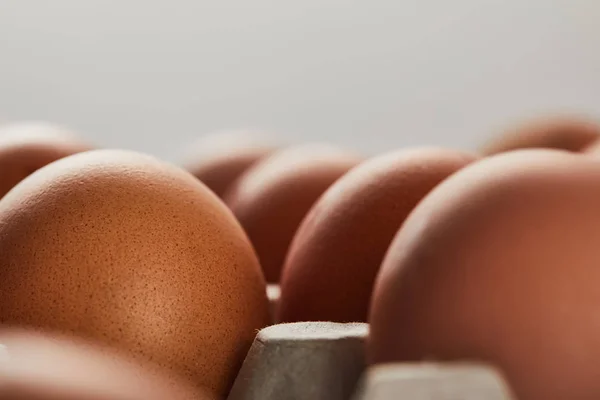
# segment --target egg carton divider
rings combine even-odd
[[[228,400],[453,400],[511,400],[512,396],[502,377],[493,369],[484,365],[457,363],[440,364],[434,363],[401,363],[371,367],[365,371],[365,340],[368,333],[368,325],[363,323],[302,322],[275,325],[265,328],[258,333],[230,393]]]

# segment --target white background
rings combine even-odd
[[[172,159],[193,138],[216,129],[247,127],[268,129],[291,141],[324,140],[371,152],[407,145],[434,144],[471,149],[510,123],[522,118],[555,112],[600,115],[600,2],[594,0],[213,0],[0,0],[0,114],[9,119],[45,119],[69,125],[102,146],[134,148]]]

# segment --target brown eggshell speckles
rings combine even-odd
[[[423,360],[463,360],[484,361],[497,365],[504,373],[520,400],[591,399],[600,397],[600,383],[597,372],[600,366],[600,328],[597,322],[600,299],[598,287],[600,256],[597,240],[600,235],[600,215],[597,208],[600,195],[600,166],[592,159],[556,150],[521,150],[488,158],[463,169],[434,189],[413,211],[392,243],[377,279],[370,314],[370,335],[366,346],[370,363]]]
[[[38,122],[22,122],[20,123],[11,123],[0,126],[0,169],[2,173],[0,180],[0,198],[19,182],[36,170],[54,161],[73,154],[89,150],[92,148],[64,128],[53,124]]]
[[[0,400],[164,400],[208,400],[212,398],[187,386],[187,384],[147,366],[141,366],[113,351],[69,338],[45,335],[21,330],[1,330],[0,335]]]
[[[250,169],[238,180],[227,194],[225,200],[246,231],[257,253],[266,278],[268,282],[278,282],[286,253],[294,235],[303,218],[321,194],[336,180],[359,162],[359,157],[345,150],[326,145],[310,144],[282,150],[262,161]]]
[[[550,148],[578,152],[584,149],[593,142],[600,138],[600,125],[593,121],[581,118],[569,117],[558,117],[531,121],[514,128],[506,132],[490,142],[482,150],[482,154],[489,155],[518,149],[529,148]]]
[[[277,147],[264,136],[252,131],[236,130],[213,133],[201,138],[193,145],[184,165],[185,169],[194,175],[220,197],[221,197],[240,175],[255,163],[274,152]]]
[[[250,243],[230,211],[213,193],[191,175],[176,167],[147,156],[131,152],[106,150],[82,153],[52,163],[28,177],[7,194],[0,204],[0,324],[28,326],[75,335],[126,350],[139,359],[151,361],[191,380],[194,384],[206,387],[219,396],[226,394],[257,331],[267,324],[269,315],[265,281]]]
[[[389,244],[407,216],[420,200],[434,187],[451,174],[474,160],[473,156],[456,151],[430,148],[400,150],[373,158],[353,169],[333,184],[318,201],[304,220],[295,237],[287,257],[281,280],[281,295],[277,312],[277,320],[281,322],[314,321],[328,321],[343,322],[366,321],[374,280]]]

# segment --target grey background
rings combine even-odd
[[[169,0],[0,0],[0,114],[9,119],[45,119],[69,125],[103,146],[133,148],[173,159],[193,138],[216,129],[248,127],[270,130],[291,141],[324,140],[371,152],[407,145],[434,144],[472,149],[501,128],[517,120],[546,113],[580,113],[595,116],[600,113],[600,3],[595,0],[301,0]]]

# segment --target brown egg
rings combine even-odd
[[[115,352],[70,338],[53,336],[18,330],[1,330],[0,335],[0,400],[153,400],[208,400],[213,398],[204,393],[196,391],[174,377],[164,375],[153,367],[141,366]]]
[[[220,198],[237,178],[252,165],[275,151],[276,146],[267,139],[255,132],[249,131],[224,131],[208,135],[199,139],[193,146],[184,165],[186,169],[214,191]]]
[[[281,280],[282,291],[277,312],[277,320],[283,322],[312,321],[365,322],[374,281],[388,246],[404,220],[420,200],[434,187],[448,176],[472,161],[474,157],[457,151],[428,148],[397,151],[373,158],[354,168],[331,186],[313,207],[301,225],[295,237],[287,257]]]
[[[600,293],[598,289],[600,256],[597,240],[600,235],[600,215],[597,208],[600,195],[600,165],[592,159],[556,150],[522,150],[493,157],[468,166],[437,187],[419,204],[408,218],[391,245],[377,279],[369,317],[370,327],[367,349],[369,363],[423,360],[476,360],[495,364],[503,371],[520,400],[591,399],[600,397],[600,383],[597,372],[600,367],[600,326],[597,322],[600,305]]]
[[[600,154],[600,140],[597,140],[593,142],[583,150],[583,153],[588,154],[586,155],[599,156]]]
[[[24,180],[5,196],[0,205],[0,324],[36,327],[75,335],[126,350],[140,360],[150,360],[209,389],[220,397],[226,394],[257,331],[268,323],[269,314],[265,282],[257,259],[245,234],[227,207],[209,190],[191,175],[176,167],[150,157],[131,152],[106,150],[82,153],[52,163]]]
[[[2,175],[0,182],[0,198],[6,194],[10,189],[27,176],[38,169],[56,160],[73,154],[92,149],[89,145],[85,144],[64,128],[51,124],[39,122],[24,122],[22,123],[12,123],[0,126],[0,168]]]
[[[582,118],[566,117],[531,121],[512,129],[490,142],[483,148],[482,153],[488,155],[524,148],[549,148],[560,149],[575,152],[581,151],[592,142],[600,138],[600,125],[594,122]]]
[[[344,150],[326,145],[314,144],[295,147],[280,151],[251,168],[237,181],[225,197],[226,202],[243,226],[256,250],[266,278],[267,282],[278,282],[282,266],[290,243],[303,218],[318,198],[332,183],[360,161],[359,157]]]

